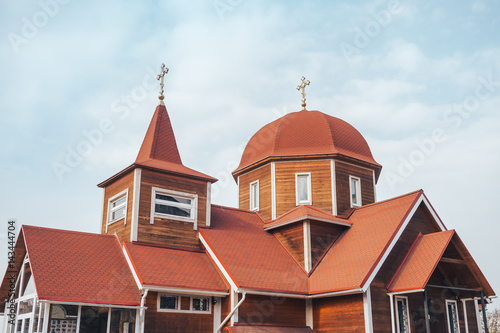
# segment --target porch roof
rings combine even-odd
[[[274,333],[312,333],[315,331],[308,327],[302,327],[281,325],[263,324],[258,325],[246,324],[236,324],[236,326],[228,327],[229,333],[254,333],[259,332]]]

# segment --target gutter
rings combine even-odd
[[[223,327],[230,319],[245,300],[246,298],[246,292],[243,292],[242,297],[242,298],[235,307],[228,315],[216,330],[216,333],[219,333]]]

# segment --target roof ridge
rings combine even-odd
[[[226,209],[236,211],[252,214],[256,214],[256,212],[243,209],[233,207],[225,206],[217,204],[211,204],[212,207],[214,207],[222,209]]]
[[[361,209],[371,207],[380,204],[386,203],[391,201],[398,200],[404,197],[410,196],[419,193],[423,193],[423,190],[421,189],[419,190],[418,190],[401,195],[391,198],[365,205],[362,206],[354,209],[354,211],[361,210]]]
[[[77,233],[91,235],[102,237],[111,238],[115,238],[115,236],[113,235],[103,234],[85,231],[80,231],[63,229],[47,227],[28,225],[23,224],[22,223],[21,228],[30,229],[41,229],[53,231],[69,233]]]

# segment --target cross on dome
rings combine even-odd
[[[160,105],[164,105],[163,99],[164,101],[164,94],[163,96],[164,90],[164,78],[165,74],[167,74],[169,70],[165,65],[164,62],[161,67],[161,72],[159,75],[158,73],[157,80],[161,81],[160,82],[160,86],[161,88],[159,97],[160,103]]]
[[[297,90],[303,89],[302,90],[302,94],[301,92],[302,98],[302,102],[301,107],[302,105],[303,110],[306,110],[306,104],[305,91],[305,87],[310,84],[310,81],[308,79],[307,82],[304,76],[302,76],[301,81],[302,79],[302,83],[301,84],[297,86]]]

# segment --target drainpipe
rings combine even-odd
[[[228,315],[220,325],[217,329],[216,332],[219,333],[223,327],[230,319],[236,311],[244,301],[246,297],[246,292],[244,292],[243,291],[242,298],[235,307]]]
[[[144,331],[145,315],[145,311],[144,306],[145,300],[148,294],[149,289],[147,288],[144,289],[144,294],[142,295],[140,309],[141,328],[141,333],[145,332]]]

